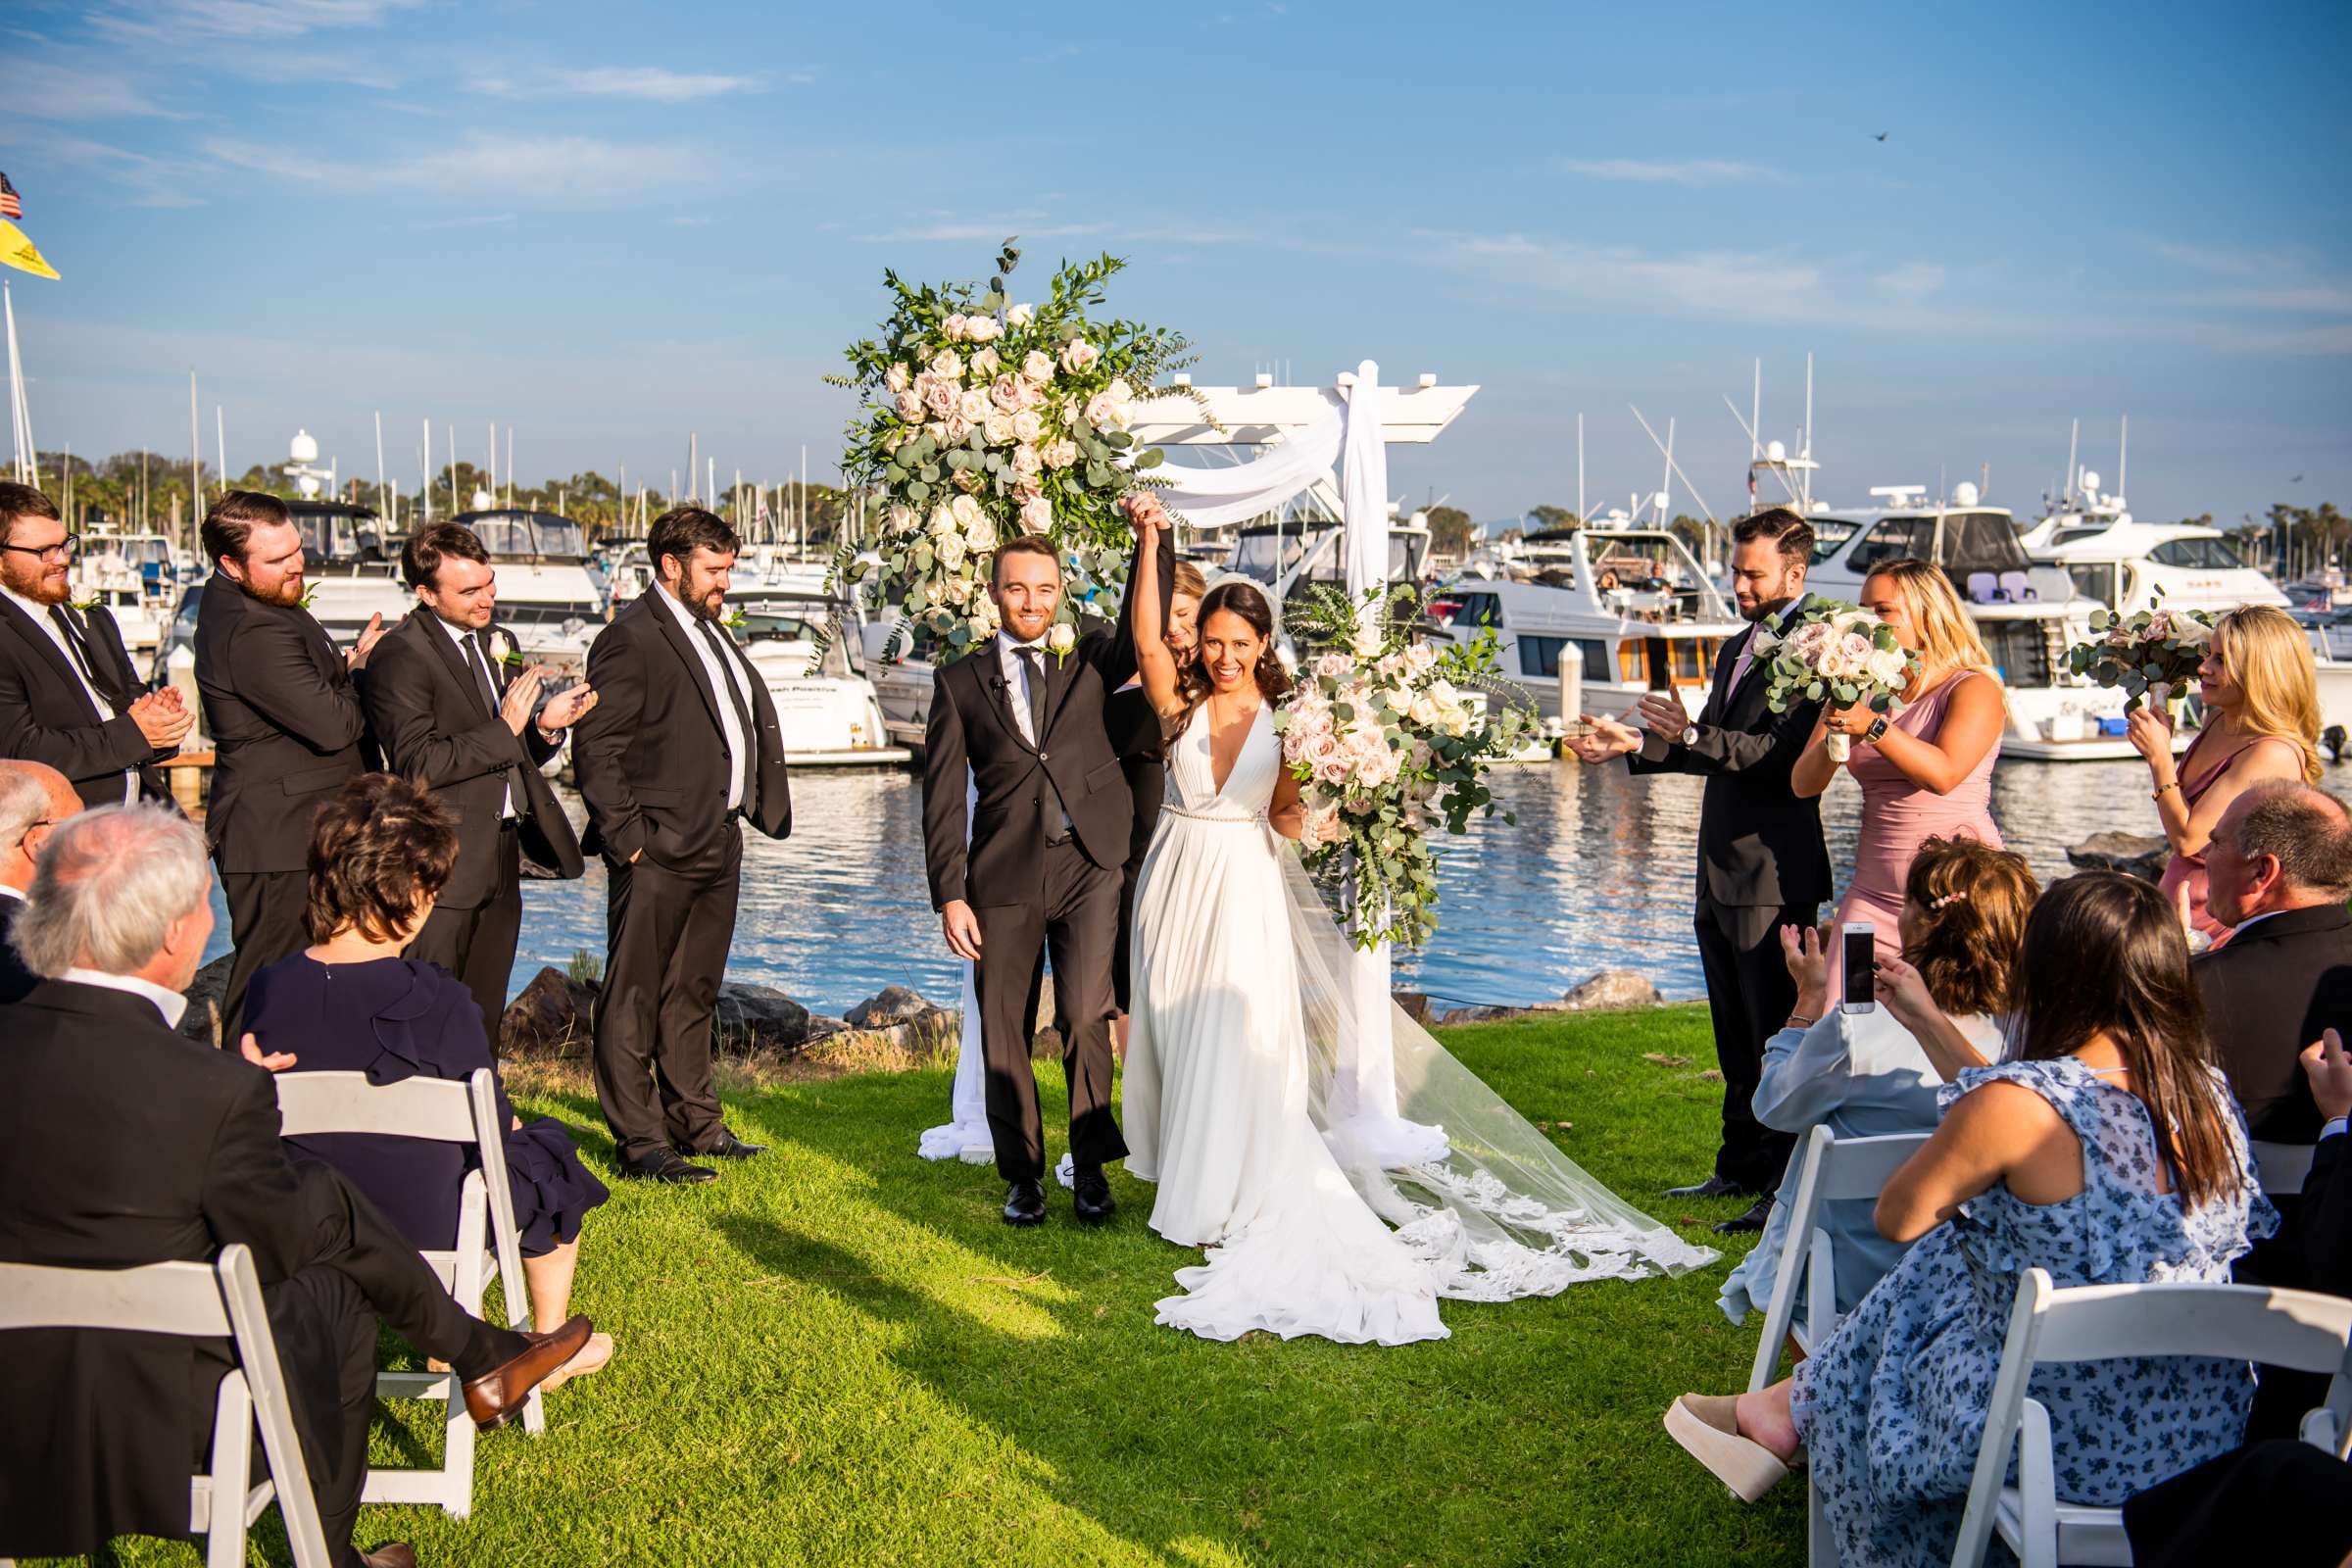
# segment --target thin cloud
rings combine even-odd
[[[56,122],[81,122],[126,118],[168,117],[170,113],[117,71],[84,70],[54,60],[19,58],[9,64],[5,113],[32,120]]]
[[[457,147],[375,164],[337,161],[228,138],[208,139],[202,150],[219,162],[276,178],[354,191],[419,190],[462,196],[492,195],[594,204],[710,175],[714,161],[691,148],[675,144],[625,144],[579,136],[527,137],[476,132]]]
[[[621,98],[660,103],[676,103],[763,90],[763,82],[757,77],[714,74],[684,74],[658,67],[603,67],[580,70],[548,69],[520,76],[485,75],[472,80],[474,91],[496,96],[585,96]]]
[[[1692,188],[1735,183],[1788,183],[1789,177],[1781,172],[1749,163],[1719,160],[1655,161],[1613,159],[1592,161],[1565,160],[1559,166],[1564,172],[1592,178],[1624,182],[1672,184]]]
[[[88,19],[94,28],[120,37],[178,41],[201,38],[286,39],[318,30],[378,26],[394,13],[415,8],[422,0],[162,0],[133,7],[120,6],[93,12]]]

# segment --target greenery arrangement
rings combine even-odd
[[[1385,940],[1418,948],[1436,927],[1438,895],[1434,830],[1462,833],[1473,810],[1496,811],[1483,774],[1519,743],[1523,716],[1507,707],[1498,715],[1475,695],[1497,667],[1493,630],[1444,651],[1416,639],[1411,588],[1368,591],[1361,605],[1337,588],[1308,589],[1288,606],[1286,620],[1303,656],[1295,690],[1276,715],[1286,766],[1299,782],[1306,816],[1299,844],[1310,869],[1343,862],[1349,895],[1345,924],[1356,946],[1367,951]]]
[[[2093,640],[2070,648],[2067,666],[2075,674],[2087,676],[2101,686],[2127,691],[2127,713],[2152,698],[2160,707],[2180,693],[2195,676],[2211,643],[2215,617],[2205,612],[2156,609],[2122,617],[2107,610],[2094,611],[2088,621]]]
[[[1077,575],[1103,583],[1123,572],[1133,534],[1117,504],[1163,460],[1158,449],[1138,450],[1130,429],[1136,406],[1160,377],[1191,363],[1187,339],[1168,329],[1088,314],[1106,299],[1106,284],[1126,264],[1112,255],[1059,266],[1040,303],[1012,303],[1007,280],[1020,257],[1008,238],[986,283],[915,284],[885,270],[894,306],[878,334],[847,348],[850,372],[827,380],[858,392],[861,402],[849,426],[842,467],[853,482],[881,492],[882,520],[875,543],[881,599],[904,612],[894,654],[916,625],[931,632],[942,662],[992,637],[998,618],[986,591],[994,554],[1004,540],[1025,533],[1048,536]],[[858,582],[870,564],[845,546],[834,562],[837,585]],[[1073,626],[1079,606],[1075,595],[1064,603],[1060,624]]]

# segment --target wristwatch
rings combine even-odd
[[[1698,738],[1698,729],[1694,723],[1686,725],[1678,738],[1680,744],[1686,747],[1694,745]]]
[[[1861,738],[1867,743],[1874,744],[1881,740],[1889,728],[1889,721],[1886,715],[1881,714],[1874,721]]]

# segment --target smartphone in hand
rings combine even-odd
[[[1844,1013],[1868,1013],[1876,1010],[1875,986],[1875,925],[1865,922],[1851,922],[1840,926],[1842,977],[1840,1007]]]

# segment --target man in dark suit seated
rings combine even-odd
[[[537,1383],[577,1351],[590,1333],[584,1316],[544,1337],[496,1328],[466,1314],[393,1224],[326,1165],[292,1162],[281,1141],[273,1081],[259,1057],[196,1048],[173,1031],[213,922],[204,844],[196,828],[164,808],[142,805],[86,811],[51,834],[14,936],[41,982],[24,1002],[0,1009],[10,1091],[0,1098],[0,1262],[101,1269],[211,1257],[235,1242],[252,1248],[318,1507],[339,1567],[404,1568],[416,1559],[404,1544],[364,1556],[350,1544],[366,1466],[377,1317],[458,1371],[471,1416],[486,1429],[510,1421]],[[209,1451],[215,1391],[233,1354],[227,1344],[105,1331],[37,1329],[6,1334],[8,1418],[0,1423],[0,1556],[88,1553],[118,1534],[188,1535],[191,1476]]]
[[[402,552],[403,574],[418,598],[418,607],[384,636],[369,658],[363,702],[388,770],[431,789],[458,818],[458,862],[405,956],[441,965],[473,991],[493,1052],[497,1049],[521,918],[520,865],[523,859],[557,878],[577,878],[584,868],[577,838],[540,768],[562,749],[565,730],[596,704],[593,689],[580,684],[541,704],[542,670],[511,668],[490,655],[486,636],[496,609],[495,575],[482,542],[464,525],[444,522],[409,538]]]
[[[36,858],[52,828],[81,810],[80,800],[64,774],[37,762],[0,760],[0,1006],[21,1001],[38,981],[12,945],[11,934],[34,876]]]
[[[171,795],[160,763],[174,754],[196,718],[175,690],[146,693],[110,612],[101,606],[81,611],[71,603],[70,577],[75,543],[50,498],[31,486],[0,481],[0,757],[42,761],[67,774],[86,805],[126,804],[144,798],[168,802]]]

